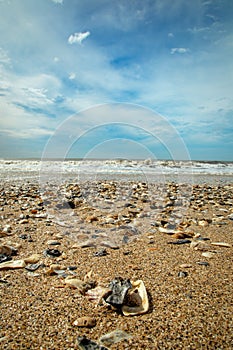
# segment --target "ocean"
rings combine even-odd
[[[102,180],[129,181],[138,181],[154,183],[161,182],[198,183],[208,183],[212,184],[233,183],[233,162],[215,161],[189,161],[157,160],[150,159],[142,160],[114,159],[79,159],[57,160],[24,159],[10,160],[2,159],[0,162],[0,175],[1,181],[22,181],[39,182],[43,181],[54,182],[67,182],[65,181],[80,182]]]

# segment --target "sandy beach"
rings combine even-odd
[[[179,198],[179,190],[175,183],[155,184],[148,189],[147,183],[127,182],[121,189],[131,189],[130,195],[120,198],[119,183],[112,181],[95,184],[92,194],[84,198],[82,190],[77,184],[64,184],[60,192],[65,194],[60,202],[52,192],[45,193],[43,200],[37,183],[1,182],[0,280],[0,349],[67,349],[212,349],[233,349],[233,302],[232,283],[233,279],[232,256],[233,211],[232,207],[233,183],[215,184],[194,184],[184,202]],[[142,280],[146,288],[150,308],[145,313],[126,317],[120,308],[114,307],[103,298],[97,303],[90,298],[90,293],[96,286],[107,288],[116,277],[132,281]],[[117,330],[125,331],[122,341],[112,344],[100,337]],[[84,292],[68,281],[73,280],[89,282]],[[89,317],[89,328],[82,324],[83,317]],[[94,201],[98,196],[105,207]],[[92,341],[85,345],[82,336]]]

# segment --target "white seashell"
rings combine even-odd
[[[228,247],[228,248],[232,246],[231,244],[224,242],[211,242],[211,245],[224,247]]]
[[[123,340],[126,340],[131,338],[133,337],[124,331],[120,330],[115,330],[100,337],[99,340],[100,344],[106,346],[111,346],[111,345],[119,342]]]
[[[122,307],[122,311],[125,316],[132,316],[146,313],[149,309],[149,302],[145,286],[142,280],[138,280],[134,282],[131,282],[132,286],[132,287],[128,292],[126,298],[125,303]]]
[[[110,292],[111,294],[111,289],[99,286],[96,287],[96,288],[88,290],[85,295],[89,298],[88,299],[96,303],[96,305],[100,305],[103,298],[109,294]]]
[[[202,255],[203,256],[207,258],[213,258],[215,255],[215,253],[211,252],[203,252]]]
[[[23,268],[27,265],[26,264],[24,260],[16,260],[14,261],[7,261],[0,264],[0,270],[14,269]]]

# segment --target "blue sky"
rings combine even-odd
[[[233,1],[229,0],[120,0],[116,1],[106,0],[0,0],[0,158],[41,157],[47,141],[57,135],[57,130],[73,128],[74,124],[69,122],[71,116],[77,115],[78,129],[73,131],[72,146],[67,154],[76,157],[84,157],[92,152],[93,147],[98,150],[95,156],[115,156],[136,157],[153,154],[156,159],[172,154],[178,139],[183,141],[188,153],[192,159],[215,160],[233,160]],[[134,116],[138,105],[142,120],[135,124]],[[124,114],[123,103],[129,103],[132,107],[131,114],[127,104],[125,116],[118,117],[120,113]],[[127,123],[116,128],[111,123]],[[161,116],[167,121],[160,128]],[[92,127],[110,123],[102,129]],[[147,136],[154,129],[152,137]],[[115,103],[121,103],[120,109]],[[165,137],[171,136],[169,142]],[[113,112],[114,106],[118,113]]]

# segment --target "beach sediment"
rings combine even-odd
[[[98,344],[100,337],[115,330],[125,331],[131,337],[107,347],[114,349],[228,349],[233,347],[232,249],[233,215],[232,205],[233,183],[184,185],[172,183],[150,185],[140,182],[119,183],[115,181],[107,181],[90,184],[65,183],[58,189],[49,189],[42,193],[37,183],[18,184],[9,182],[1,184],[1,211],[0,252],[2,261],[0,265],[0,293],[1,297],[0,342],[2,349],[78,349],[77,338],[85,336]],[[143,280],[149,299],[149,310],[144,314],[133,316],[124,316],[120,310],[112,307],[103,300],[97,305],[91,301],[87,294],[65,281],[72,278],[82,281],[88,277],[94,283],[90,290],[94,290],[94,286],[109,287],[109,283],[117,277],[132,281]],[[89,317],[92,327],[78,326],[81,317]],[[14,261],[24,262],[20,268],[11,267]]]

